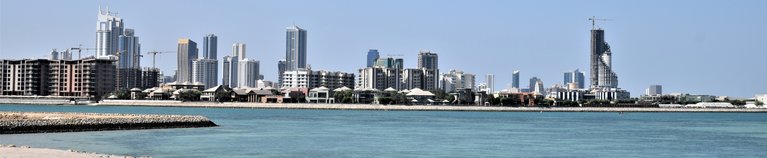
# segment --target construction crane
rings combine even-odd
[[[171,53],[175,53],[177,51],[163,51],[161,52],[155,51],[154,50],[152,51],[145,53],[149,55],[150,54],[151,54],[153,59],[152,58],[153,63],[152,64],[152,68],[156,68],[155,65],[156,55],[159,54]]]
[[[78,52],[78,59],[81,59],[81,51],[84,50],[88,51],[91,50],[96,50],[96,48],[82,48],[82,44],[81,43],[78,47],[74,47],[69,49],[70,51],[75,50],[79,51]]]
[[[598,19],[594,16],[592,16],[592,17],[587,20],[590,20],[592,23],[592,29],[596,29],[596,21],[612,21],[612,19]]]

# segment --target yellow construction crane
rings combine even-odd
[[[173,53],[177,52],[175,51],[163,51],[161,52],[155,51],[154,50],[152,51],[145,53],[149,55],[150,54],[151,54],[153,59],[152,62],[153,60],[152,68],[156,68],[155,65],[155,61],[157,53],[158,54]]]
[[[595,29],[596,29],[596,24],[595,26],[596,21],[612,21],[612,19],[598,19],[594,16],[593,16],[587,20],[590,20],[592,23],[592,30]]]

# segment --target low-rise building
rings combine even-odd
[[[353,73],[349,73],[337,71],[327,71],[323,70],[313,71],[309,69],[300,69],[293,71],[287,71],[283,72],[282,81],[282,87],[303,87],[311,89],[322,87],[333,89],[344,87],[353,88],[355,83],[354,80],[355,75]]]
[[[90,58],[75,60],[59,60],[37,59],[7,60],[0,60],[0,82],[0,95],[42,96],[65,96],[85,98],[100,98],[106,94],[112,92],[115,88],[116,69],[114,64],[114,60]]]

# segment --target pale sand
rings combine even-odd
[[[11,147],[4,145],[0,145],[0,158],[132,158],[132,156],[122,156],[103,154],[93,153],[81,152],[70,150],[65,150],[42,148],[32,148],[21,146],[23,147]]]

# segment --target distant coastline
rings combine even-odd
[[[641,108],[619,107],[511,107],[489,106],[466,106],[444,105],[390,105],[368,104],[326,104],[304,103],[250,103],[228,102],[221,103],[213,102],[191,102],[169,101],[147,101],[125,100],[108,100],[98,103],[88,104],[98,106],[143,106],[166,107],[189,107],[212,108],[244,108],[267,109],[303,109],[326,110],[369,110],[392,111],[456,111],[499,112],[718,112],[749,113],[767,113],[767,109],[726,108]]]
[[[391,105],[369,104],[334,104],[300,103],[268,103],[218,102],[192,102],[172,101],[164,100],[160,101],[150,100],[104,100],[98,103],[81,103],[81,105],[98,106],[141,106],[164,107],[183,107],[206,108],[243,108],[266,109],[302,109],[325,110],[369,110],[392,111],[465,111],[488,112],[713,112],[736,113],[767,113],[767,109],[729,108],[669,108],[647,107],[516,107],[496,106],[456,105]],[[0,105],[6,104],[45,105],[75,105],[63,100],[59,101],[41,100],[0,100]]]

